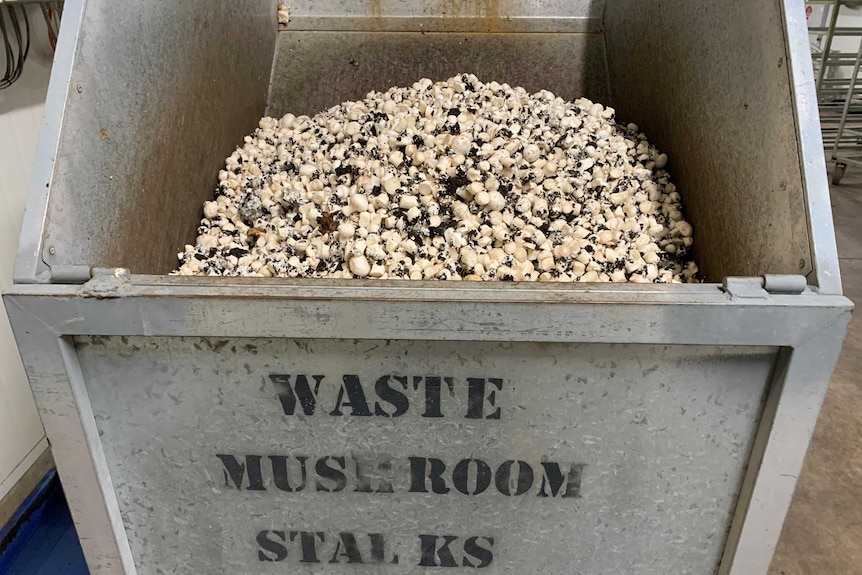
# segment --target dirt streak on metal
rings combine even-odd
[[[471,18],[484,19],[486,26],[486,31],[491,32],[501,31],[500,22],[506,12],[505,7],[500,7],[508,0],[428,0],[424,12],[436,16],[435,12],[439,11],[441,16],[445,18]],[[382,29],[382,21],[384,14],[382,0],[369,0],[369,13],[372,23],[372,27],[377,30]]]

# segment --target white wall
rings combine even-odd
[[[12,284],[12,270],[23,213],[31,177],[37,140],[42,118],[52,55],[45,39],[44,22],[34,14],[31,21],[35,44],[31,49],[22,77],[16,84],[0,92],[0,290],[5,290]],[[0,305],[0,501],[48,446],[17,350],[4,308]]]

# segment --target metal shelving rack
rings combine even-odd
[[[833,184],[839,185],[848,165],[862,166],[862,84],[858,80],[862,59],[862,26],[839,26],[838,22],[844,8],[862,8],[862,0],[810,0],[807,5],[824,5],[819,26],[809,26],[817,92],[823,133],[824,146],[831,151],[831,158],[835,163],[832,178]],[[833,43],[836,37],[854,37],[860,42],[856,52],[833,50]],[[851,69],[849,75],[842,75],[840,71]]]

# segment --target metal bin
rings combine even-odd
[[[4,298],[91,571],[95,575],[337,573],[400,574],[479,569],[488,574],[766,574],[849,319],[851,304],[842,295],[802,0],[638,1],[291,0],[291,22],[279,30],[271,0],[68,0],[11,291]],[[422,77],[441,79],[462,71],[528,88],[613,104],[622,120],[635,122],[666,152],[696,234],[696,259],[706,281],[695,285],[570,285],[242,279],[168,276],[181,245],[193,241],[202,203],[211,197],[222,161],[265,114],[307,113]]]

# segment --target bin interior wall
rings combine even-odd
[[[70,90],[47,212],[44,258],[46,263],[128,267],[137,273],[165,274],[176,266],[176,252],[194,240],[203,201],[211,198],[223,160],[253,129],[262,114],[313,113],[347,99],[363,98],[369,90],[409,84],[423,75],[439,81],[461,70],[535,90],[545,88],[570,100],[582,95],[616,106],[619,120],[638,122],[653,143],[672,157],[669,169],[682,194],[687,217],[695,227],[696,258],[708,281],[719,281],[723,276],[809,272],[811,264],[805,202],[779,0],[749,5],[741,0],[725,0],[707,5],[676,0],[660,5],[629,0],[561,2],[544,0],[539,7],[519,3],[375,2],[359,7],[321,0],[295,3],[290,30],[276,34],[272,1],[160,3],[146,6],[130,1],[89,0],[72,79],[83,91]],[[464,32],[417,32],[409,26],[431,21],[440,29],[467,28]],[[326,30],[327,22],[354,22],[359,30]],[[481,20],[492,15],[493,26]]]
[[[752,276],[766,274],[808,274],[812,267],[806,203],[781,2],[774,0],[759,2],[728,0],[707,3],[672,0],[643,9],[645,3],[632,0],[608,1],[605,19],[612,98],[620,117],[638,123],[652,142],[671,157],[668,168],[682,195],[685,212],[695,231],[695,258],[707,281],[719,281],[726,276]]]
[[[440,81],[462,73],[473,73],[483,82],[497,81],[525,87],[531,94],[544,89],[569,100],[586,97],[599,102],[608,102],[610,98],[604,35],[600,33],[519,33],[497,32],[493,33],[337,31],[284,31],[279,34],[268,111],[275,118],[287,113],[313,115],[345,101],[364,99],[370,91],[383,91],[393,86],[409,86],[422,77]]]
[[[273,51],[276,21],[275,0],[195,0],[147,2],[124,0],[88,0],[75,58],[50,190],[42,257],[49,266],[55,264],[128,267],[138,273],[166,273],[176,267],[176,255],[186,242],[194,242],[203,201],[211,199],[224,158],[256,127],[266,103]],[[47,184],[36,181],[33,190]]]

